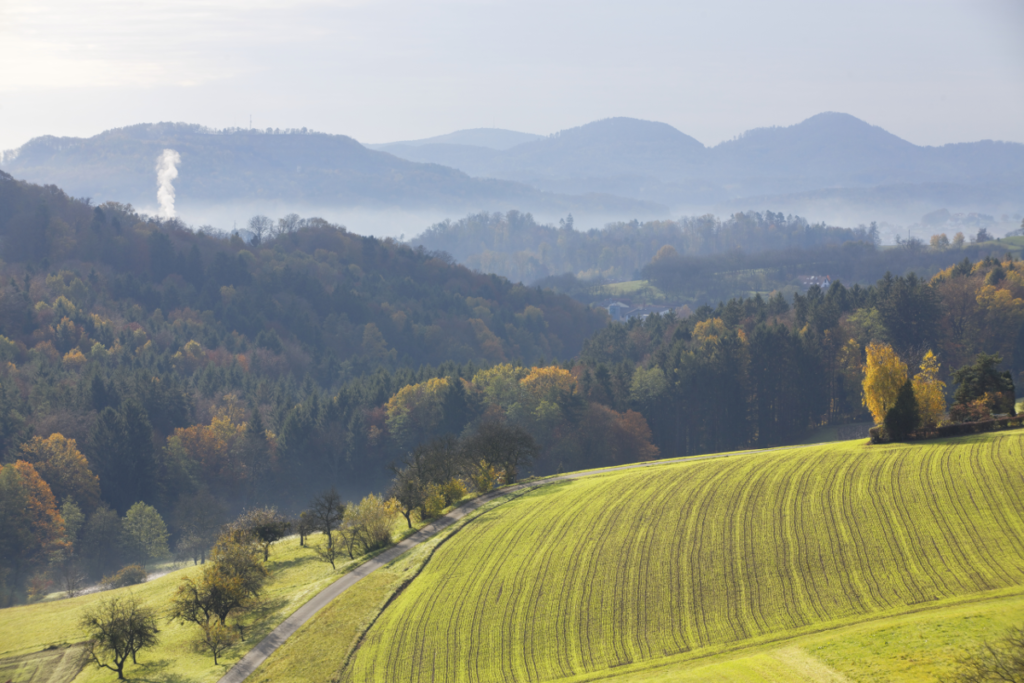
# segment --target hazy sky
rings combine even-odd
[[[0,149],[11,149],[41,134],[89,136],[108,128],[142,122],[187,121],[215,127],[248,126],[250,113],[255,127],[310,128],[372,142],[419,138],[472,127],[499,127],[544,134],[614,115],[665,121],[709,146],[759,126],[790,125],[822,111],[847,112],[914,142],[932,145],[989,138],[1024,142],[1024,2],[916,0],[682,2],[678,0],[331,0],[0,0]]]

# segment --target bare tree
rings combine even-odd
[[[298,214],[292,213],[279,219],[273,232],[274,238],[293,233],[300,227],[302,220]]]
[[[344,518],[346,508],[335,488],[323,492],[314,498],[308,511],[312,519],[314,528],[327,536],[327,545],[333,548],[335,538],[332,533],[340,524]]]
[[[312,516],[308,510],[300,513],[294,524],[296,530],[300,538],[300,546],[305,547],[305,538],[315,531]]]
[[[89,635],[86,650],[87,657],[99,668],[107,668],[117,673],[119,680],[124,680],[124,667],[129,657],[137,664],[136,655],[143,649],[157,643],[159,633],[154,612],[137,602],[133,594],[128,593],[114,596],[102,601],[82,617],[80,625]]]
[[[328,541],[322,545],[313,546],[313,550],[321,561],[330,563],[332,569],[336,569],[336,560],[341,554],[341,548],[343,539],[341,532],[333,530],[328,534]],[[349,550],[351,557],[351,544]]]
[[[68,598],[75,597],[82,593],[86,582],[86,575],[77,556],[70,550],[60,550],[53,553],[51,557],[51,571],[59,586]]]
[[[976,653],[958,658],[959,669],[951,676],[943,679],[949,683],[981,683],[991,681],[1015,683],[1024,683],[1024,627],[1014,627],[996,642],[985,642]]]
[[[393,481],[388,493],[389,497],[399,501],[399,511],[407,521],[408,528],[412,529],[411,520],[412,513],[422,506],[427,496],[426,486],[420,478],[415,467],[409,466],[401,469],[396,469]]]
[[[257,247],[261,245],[265,236],[269,235],[270,231],[274,224],[270,218],[262,215],[256,215],[249,219],[248,224],[248,228],[253,234],[251,241],[252,245]]]

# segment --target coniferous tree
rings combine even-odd
[[[894,405],[885,416],[884,423],[886,431],[891,439],[899,441],[904,439],[914,431],[920,421],[917,402],[915,398],[911,379],[907,379],[901,387],[898,394]]]

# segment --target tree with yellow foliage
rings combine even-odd
[[[889,344],[878,342],[871,342],[867,348],[863,383],[863,403],[870,411],[876,424],[883,424],[885,416],[894,405],[900,389],[907,379],[907,367]]]
[[[913,391],[917,403],[921,426],[928,428],[934,428],[945,414],[946,407],[944,391],[946,384],[937,378],[940,366],[934,353],[930,349],[925,355],[920,366],[920,372],[914,376],[912,381]]]

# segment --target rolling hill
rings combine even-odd
[[[397,208],[407,209],[442,208],[455,212],[515,208],[538,211],[607,210],[647,213],[661,209],[648,203],[608,196],[569,197],[550,193],[516,182],[472,178],[457,169],[409,161],[365,147],[350,137],[299,131],[217,131],[190,124],[163,123],[137,125],[107,131],[90,138],[37,137],[2,159],[3,170],[31,182],[57,185],[73,196],[86,196],[98,202],[113,200],[143,206],[155,205],[156,189],[155,161],[165,147],[174,149],[182,156],[175,188],[181,206],[253,202],[280,202],[297,207],[358,207],[368,209]]]
[[[1019,593],[1024,584],[1024,465],[1020,435],[1007,434],[907,446],[871,447],[848,442],[603,474],[541,488],[475,520],[437,550],[422,572],[390,605],[368,631],[343,680],[522,681],[591,680],[614,675],[624,680],[653,668],[704,664],[703,657],[840,628],[975,598]]]
[[[439,139],[381,146],[397,156],[455,167],[473,176],[513,180],[553,192],[602,192],[662,203],[673,207],[714,205],[741,210],[771,208],[805,213],[833,215],[873,206],[878,199],[886,199],[875,218],[909,213],[915,219],[930,208],[953,207],[966,211],[1020,211],[1024,199],[1018,189],[1024,181],[1024,144],[987,141],[922,148],[847,114],[825,112],[792,126],[755,129],[710,148],[667,124],[628,118],[613,118],[594,122],[502,150]],[[806,192],[832,192],[828,197],[806,197]]]

